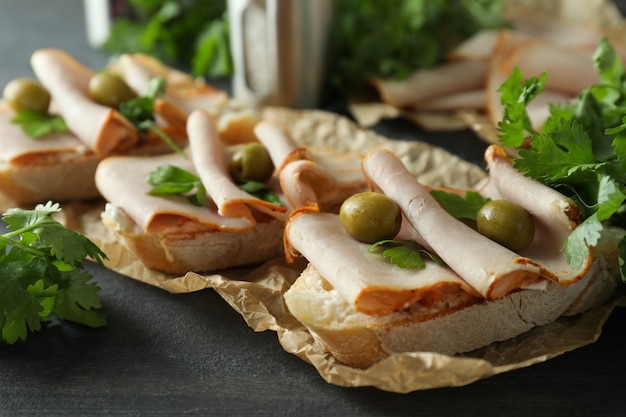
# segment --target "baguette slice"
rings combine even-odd
[[[98,165],[102,158],[97,156],[93,153],[83,149],[74,151],[69,150],[56,152],[40,157],[31,157],[26,164],[0,160],[0,196],[10,205],[26,206],[51,200],[57,201],[86,200],[96,199],[101,197],[95,183],[95,173]],[[171,152],[171,148],[164,144],[152,144],[142,146],[128,151],[125,155],[158,155]]]
[[[534,327],[552,323],[561,316],[579,314],[600,305],[612,295],[620,282],[617,258],[616,244],[624,235],[624,230],[619,228],[605,229],[600,243],[594,249],[594,262],[584,278],[574,284],[562,286],[550,281],[544,290],[530,289],[519,290],[497,300],[462,303],[459,307],[449,308],[453,301],[446,299],[428,309],[412,306],[401,312],[381,315],[369,315],[355,311],[319,273],[314,267],[310,264],[285,294],[284,299],[289,310],[336,359],[352,367],[367,368],[393,353],[420,351],[435,352],[451,355],[469,352],[499,341],[507,340],[526,332]]]
[[[257,263],[280,256],[284,253],[282,241],[284,222],[274,218],[267,218],[259,221],[253,229],[231,231],[203,229],[194,224],[189,223],[190,228],[186,230],[184,226],[174,229],[170,228],[154,234],[146,234],[121,210],[108,203],[105,210],[100,216],[106,227],[114,234],[115,238],[137,256],[147,268],[179,275],[192,271],[211,271]]]

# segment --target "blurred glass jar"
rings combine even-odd
[[[318,107],[323,99],[327,49],[332,20],[333,0],[228,0],[227,9],[230,28],[230,41],[234,67],[234,73],[232,81],[233,96],[245,105],[252,106],[272,105],[299,108],[311,108]]]

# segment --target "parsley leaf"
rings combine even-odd
[[[592,60],[599,75],[599,82],[584,89],[573,104],[551,106],[549,116],[537,133],[527,126],[526,108],[529,96],[524,91],[540,91],[546,78],[529,78],[522,84],[522,74],[516,69],[502,89],[502,103],[505,109],[503,121],[499,125],[501,132],[501,139],[504,144],[520,146],[519,138],[530,136],[530,149],[521,149],[513,164],[520,172],[560,191],[574,200],[581,210],[583,220],[568,238],[564,246],[565,256],[572,267],[577,268],[590,253],[588,248],[596,245],[605,222],[626,228],[626,163],[626,71],[621,59],[607,39],[602,38]],[[626,241],[619,243],[622,278],[626,282]]]
[[[154,101],[157,97],[165,92],[166,87],[165,80],[159,77],[156,77],[149,80],[146,93],[143,95],[120,103],[118,111],[141,131],[151,131],[158,135],[173,151],[186,158],[185,154],[174,142],[169,136],[158,127],[155,121],[154,110]]]
[[[412,268],[422,269],[426,267],[424,257],[429,258],[440,266],[445,266],[444,262],[440,257],[413,241],[383,240],[373,244],[368,248],[368,252],[374,252],[383,246],[382,255],[392,263],[401,268],[413,269]]]
[[[187,171],[169,164],[165,164],[160,166],[149,174],[148,183],[154,187],[148,193],[152,195],[184,195],[190,203],[199,206],[206,206],[206,191],[199,177]],[[239,184],[239,188],[253,196],[276,205],[280,205],[280,200],[278,196],[272,192],[265,183],[253,181],[246,181]]]
[[[454,217],[458,219],[465,219],[476,220],[478,212],[482,206],[492,199],[487,198],[483,198],[481,194],[476,191],[469,191],[463,196],[442,190],[436,190],[431,190],[431,194],[446,211]]]
[[[12,123],[20,125],[27,136],[34,139],[39,139],[51,133],[56,132],[63,133],[69,130],[64,120],[60,116],[34,110],[18,110],[15,115],[11,120]]]
[[[515,66],[511,75],[502,85],[499,90],[502,94],[501,99],[504,109],[503,119],[499,122],[498,126],[501,132],[500,139],[504,145],[515,147],[521,146],[526,139],[528,134],[536,133],[532,125],[529,117],[526,111],[526,107],[536,96],[542,92],[548,75],[544,73],[538,78],[534,76],[522,83],[523,73]]]
[[[206,191],[199,177],[187,171],[170,164],[166,164],[160,166],[149,174],[148,183],[154,187],[148,193],[152,195],[185,195],[189,202],[197,206],[201,207],[206,205]]]
[[[262,182],[250,180],[246,180],[238,184],[239,188],[247,193],[260,199],[271,203],[280,207],[281,203],[279,197],[274,193],[270,189],[267,184]]]
[[[106,255],[92,242],[84,236],[66,228],[51,217],[60,210],[59,205],[50,202],[45,205],[37,205],[34,210],[10,209],[2,216],[10,231],[0,236],[0,321],[1,339],[10,345],[20,340],[26,340],[28,333],[41,330],[41,323],[50,321],[55,317],[97,328],[106,324],[105,318],[96,310],[102,307],[97,293],[100,288],[94,283],[90,283],[91,275],[83,269],[84,258],[89,257],[101,264]]]

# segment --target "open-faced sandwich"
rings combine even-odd
[[[290,216],[286,225],[287,256],[304,256],[310,264],[284,296],[288,309],[335,358],[351,366],[365,368],[393,353],[424,351],[453,355],[472,351],[498,341],[507,340],[566,315],[575,315],[587,311],[612,298],[626,273],[623,266],[626,249],[624,212],[626,199],[624,155],[626,125],[623,118],[626,98],[624,65],[619,55],[604,38],[593,57],[601,81],[582,90],[572,103],[551,106],[547,121],[536,131],[526,111],[529,103],[543,91],[548,74],[525,79],[517,67],[501,87],[504,119],[499,123],[502,143],[517,151],[511,159],[500,145],[490,145],[485,154],[489,176],[485,184],[472,190],[430,189],[415,179],[396,155],[384,150],[371,151],[363,159],[363,170],[372,190],[345,200],[338,215],[303,211]]]
[[[357,153],[342,153],[299,146],[283,126],[261,120],[254,125],[254,141],[234,145],[224,141],[219,132],[217,120],[205,111],[195,110],[189,117],[187,125],[189,144],[184,153],[145,157],[119,156],[106,158],[99,165],[96,174],[97,187],[108,203],[102,217],[105,224],[148,268],[175,274],[210,271],[261,262],[283,254],[283,235],[284,221],[289,213],[302,207],[335,212],[347,196],[367,187],[360,167],[361,155]]]
[[[164,154],[187,144],[186,119],[191,108],[196,106],[215,113],[219,112],[227,100],[225,93],[206,86],[189,76],[141,55],[124,55],[110,68],[97,71],[87,68],[64,51],[53,49],[39,49],[32,54],[31,63],[36,79],[22,78],[11,81],[5,86],[0,108],[0,193],[14,204],[25,205],[50,200],[59,201],[94,198],[99,196],[94,180],[95,167],[100,160],[110,155],[123,154]]]
[[[604,228],[599,244],[575,267],[570,266],[562,247],[580,220],[577,206],[573,201],[550,188],[517,172],[501,149],[494,146],[487,151],[490,175],[488,184],[479,190],[434,193],[415,180],[396,156],[385,150],[373,151],[364,157],[363,168],[374,192],[358,194],[345,201],[340,214],[301,212],[291,216],[286,226],[286,238],[290,255],[303,255],[310,264],[284,296],[289,310],[338,360],[355,367],[367,367],[395,352],[430,351],[452,355],[477,349],[493,342],[509,339],[537,326],[552,322],[562,315],[581,313],[605,301],[620,283],[616,245],[625,233],[622,228]],[[453,203],[450,214],[436,197]],[[460,200],[471,202],[475,212],[461,204]],[[476,226],[467,225],[477,215]],[[452,215],[464,210],[461,219]]]

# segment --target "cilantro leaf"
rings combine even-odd
[[[105,255],[96,245],[83,235],[66,228],[51,217],[52,214],[61,210],[58,204],[49,203],[45,205],[38,205],[35,210],[23,210],[14,208],[10,209],[4,214],[3,219],[14,232],[7,233],[5,237],[20,234],[26,237],[30,236],[36,239],[27,243],[29,247],[34,249],[47,250],[52,257],[72,266],[80,265],[85,257],[90,257],[100,264]]]
[[[510,77],[504,82],[500,88],[501,96],[501,101],[504,106],[504,110],[503,119],[497,124],[501,132],[500,139],[504,145],[515,147],[520,147],[527,138],[527,134],[532,134],[536,132],[526,111],[526,106],[539,94],[543,91],[545,83],[549,73],[544,73],[539,77],[532,77],[522,82],[523,75],[519,68],[515,67]]]
[[[483,198],[481,194],[476,191],[469,191],[463,196],[442,190],[436,190],[431,190],[431,194],[446,211],[454,217],[458,219],[465,219],[476,220],[478,212],[482,206],[492,199],[487,198]]]
[[[578,95],[575,103],[564,105],[551,105],[549,116],[541,127],[540,132],[529,130],[525,123],[527,101],[522,90],[516,87],[522,78],[519,72],[514,73],[503,88],[502,102],[507,119],[499,125],[502,133],[501,140],[506,144],[521,144],[510,138],[530,137],[530,149],[521,149],[513,164],[520,172],[560,191],[573,199],[579,206],[583,220],[571,234],[564,245],[565,257],[572,267],[579,268],[590,253],[589,247],[597,245],[604,222],[625,228],[626,198],[626,77],[625,65],[610,43],[602,38],[592,60],[599,75],[599,82],[586,88]],[[620,250],[620,266],[625,272],[626,244],[623,240],[618,246]],[[622,277],[626,282],[626,273]]]
[[[180,168],[169,164],[165,164],[160,166],[149,174],[148,183],[154,187],[148,193],[152,195],[184,195],[190,203],[199,206],[205,206],[207,201],[205,188],[198,176]],[[266,184],[262,182],[252,181],[245,181],[238,184],[239,188],[253,196],[276,205],[281,205],[280,200],[278,196],[272,192]]]
[[[594,155],[592,147],[592,140],[587,132],[580,123],[575,120],[568,120],[564,118],[554,118],[549,120],[544,124],[542,133],[534,135],[531,149],[519,149],[519,158],[515,159],[514,166],[521,172],[536,179],[539,179],[547,183],[553,183],[558,180],[563,180],[576,172],[571,169],[577,167],[588,166],[592,169],[597,166],[597,160]]]
[[[175,152],[186,158],[185,154],[168,135],[159,128],[155,121],[154,110],[154,102],[157,97],[165,92],[166,85],[164,79],[160,77],[154,77],[149,80],[146,91],[143,95],[120,103],[118,111],[141,131],[152,131],[158,136]]]
[[[206,206],[206,191],[203,184],[198,176],[187,171],[170,164],[165,164],[160,166],[155,170],[150,173],[147,182],[154,187],[148,193],[152,195],[183,195],[193,204],[199,206]]]
[[[19,340],[26,340],[28,333],[41,330],[41,323],[50,321],[55,317],[98,328],[106,324],[106,320],[97,309],[101,307],[97,293],[100,288],[94,283],[89,282],[92,276],[82,268],[83,259],[88,256],[100,263],[107,257],[95,244],[82,235],[65,228],[51,216],[60,211],[59,205],[50,203],[37,205],[34,210],[10,209],[2,216],[10,231],[0,236],[0,325],[2,340],[9,344],[15,343]]]
[[[249,194],[256,197],[260,199],[271,203],[275,205],[280,206],[281,205],[280,198],[274,193],[270,189],[267,184],[262,182],[250,180],[246,180],[239,183],[238,187]]]
[[[424,258],[425,256],[436,263],[440,266],[446,266],[441,258],[434,253],[430,252],[420,245],[413,241],[383,240],[373,244],[368,248],[368,252],[374,252],[383,246],[382,255],[392,263],[401,268],[413,269],[412,268],[422,269],[426,266]]]
[[[64,120],[60,116],[34,110],[18,110],[15,115],[11,120],[12,123],[20,125],[27,136],[34,139],[38,139],[54,132],[63,133],[69,130]]]

